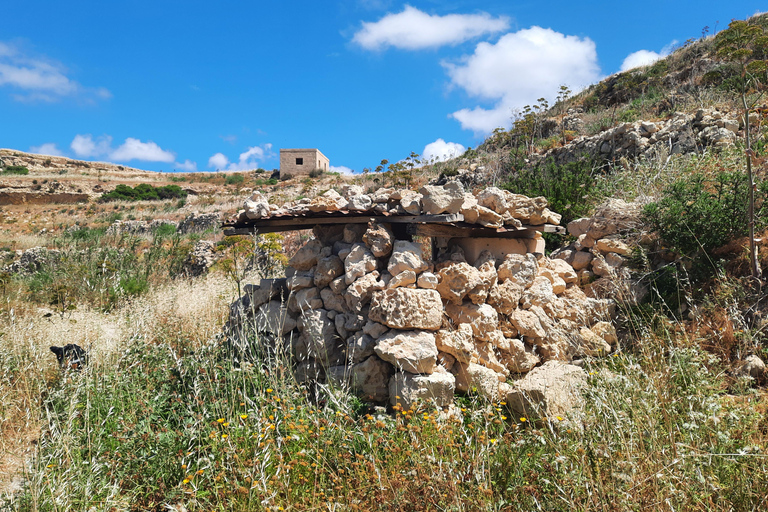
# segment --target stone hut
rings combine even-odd
[[[280,149],[280,172],[282,176],[288,175],[293,176],[307,175],[314,170],[321,170],[325,172],[329,171],[329,160],[319,149]]]
[[[278,208],[258,193],[247,199],[237,219],[224,225],[226,235],[312,228],[314,236],[290,259],[285,278],[247,286],[245,295],[234,303],[227,328],[232,344],[252,343],[237,336],[244,324],[253,325],[292,355],[296,379],[344,384],[368,401],[410,407],[422,401],[446,408],[452,404],[454,393],[472,391],[495,401],[505,400],[518,410],[543,417],[553,412],[552,404],[536,409],[565,380],[585,383],[586,375],[572,360],[610,353],[616,343],[611,300],[589,298],[579,286],[577,272],[564,260],[545,257],[542,232],[562,232],[559,215],[549,210],[545,198],[531,198],[490,187],[477,194],[466,192],[458,181],[441,186],[424,186],[420,191],[384,189],[366,195],[359,186],[347,185],[341,194],[333,190],[313,199],[303,199]],[[562,393],[579,395],[570,388]]]

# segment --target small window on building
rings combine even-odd
[[[303,158],[296,158],[296,165],[303,165]]]

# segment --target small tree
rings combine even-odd
[[[752,158],[754,154],[751,147],[751,139],[749,114],[759,100],[762,94],[750,95],[752,91],[758,92],[761,85],[766,83],[766,72],[768,68],[768,63],[765,59],[768,48],[768,37],[763,26],[742,20],[733,20],[727,29],[719,33],[715,39],[715,46],[717,55],[736,64],[739,72],[738,88],[744,122],[745,140],[745,157],[749,191],[748,219],[750,266],[752,277],[756,279],[760,279],[761,271],[757,258],[757,249],[755,241],[755,217],[754,213],[755,193],[755,185],[752,168]]]

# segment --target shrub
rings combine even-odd
[[[30,170],[24,166],[20,166],[14,165],[12,166],[7,166],[2,172],[2,174],[9,175],[28,175]]]
[[[309,177],[312,178],[316,178],[322,176],[324,172],[322,169],[315,169],[311,171],[310,170]]]
[[[133,188],[124,184],[118,184],[115,189],[102,195],[100,199],[101,202],[116,201],[120,200],[127,201],[152,200],[158,200],[180,198],[186,198],[187,192],[182,189],[177,185],[168,185],[161,187],[157,187],[147,184],[140,184]]]
[[[530,197],[543,196],[547,198],[550,209],[563,215],[561,225],[587,214],[593,205],[603,197],[595,179],[597,168],[590,159],[585,158],[563,165],[557,164],[550,159],[542,165],[511,172],[502,187],[514,193],[523,194]]]
[[[721,172],[712,180],[699,173],[678,180],[665,189],[660,200],[646,206],[644,210],[644,219],[658,232],[661,239],[666,245],[691,257],[698,255],[700,251],[709,252],[724,245],[731,239],[746,235],[748,227],[747,214],[747,205],[748,187],[746,175],[739,172]],[[765,199],[768,195],[768,182],[762,182],[756,195],[756,217],[761,227],[766,223],[761,220],[767,206]]]
[[[244,181],[244,176],[241,174],[234,174],[226,177],[225,182],[225,184],[230,185],[235,185],[242,184]]]

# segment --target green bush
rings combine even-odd
[[[315,169],[311,171],[310,170],[309,177],[312,178],[316,178],[322,176],[324,172],[322,169]]]
[[[118,184],[115,189],[102,195],[100,199],[101,202],[116,201],[162,200],[167,199],[186,198],[187,192],[182,189],[177,185],[168,185],[160,187],[155,187],[148,184],[140,184],[133,188],[124,184]]]
[[[234,174],[226,177],[225,182],[225,184],[229,185],[233,185],[242,184],[244,181],[244,176],[241,174]]]
[[[550,159],[545,164],[530,168],[527,167],[510,173],[502,187],[514,193],[523,194],[530,197],[543,196],[547,198],[551,210],[562,215],[561,225],[586,215],[594,204],[602,198],[602,193],[595,179],[595,174],[600,171],[593,165],[592,160],[586,158],[560,166]]]
[[[673,183],[665,189],[660,200],[647,205],[644,210],[644,218],[658,233],[663,243],[667,246],[693,258],[701,252],[710,252],[733,239],[747,234],[748,185],[746,175],[739,172],[720,172],[713,180],[697,173],[681,179]],[[759,228],[765,225],[765,221],[761,220],[767,206],[765,199],[768,195],[768,182],[762,182],[758,188],[756,196],[756,217]]]
[[[7,166],[2,172],[2,174],[7,175],[28,175],[30,170],[24,166]]]

